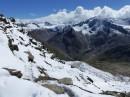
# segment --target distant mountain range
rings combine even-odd
[[[63,12],[57,13],[59,14],[63,14],[62,18],[62,22],[61,18],[57,19],[57,14],[53,15],[46,17],[46,21],[42,20],[43,19],[32,21],[16,20],[12,17],[8,18],[2,14],[0,14],[0,76],[0,97],[130,97],[130,65],[129,67],[130,59],[130,22],[130,18],[109,18],[96,16],[92,17],[84,17],[84,21],[82,16],[83,12],[86,16],[86,12],[80,10],[85,10],[81,7],[77,7],[75,17],[68,18],[68,14],[64,15]],[[49,17],[54,17],[54,24]],[[72,15],[75,11],[68,13]],[[105,7],[104,9],[110,9]],[[61,21],[61,23],[57,22]]]
[[[63,59],[70,60],[81,60],[91,64],[98,68],[102,69],[103,70],[108,71],[114,74],[121,74],[125,75],[130,76],[130,72],[129,74],[130,69],[126,70],[127,66],[129,69],[130,60],[130,19],[128,15],[130,13],[128,9],[130,9],[130,6],[126,6],[118,10],[112,10],[111,8],[105,7],[101,9],[102,8],[96,8],[93,10],[88,10],[84,9],[81,7],[79,7],[75,10],[71,12],[65,12],[67,11],[59,12],[57,13],[40,19],[36,19],[30,22],[29,19],[27,23],[27,21],[19,22],[19,24],[24,24],[23,28],[29,30],[28,35],[38,40],[39,41],[44,43],[57,52],[58,52],[58,55],[62,56]],[[64,18],[61,19],[60,15],[64,13],[65,14]],[[59,16],[59,19],[55,18]],[[91,16],[88,15],[91,14]]]

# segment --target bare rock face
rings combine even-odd
[[[15,76],[19,78],[21,78],[23,74],[21,73],[22,72],[15,69],[14,69],[2,68],[6,70],[11,74],[9,75]]]

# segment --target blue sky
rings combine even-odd
[[[45,16],[55,12],[56,11],[62,9],[74,10],[77,6],[83,6],[84,8],[91,9],[97,6],[98,6],[102,7],[106,5],[107,6],[111,7],[115,9],[118,9],[124,6],[125,5],[130,5],[130,0],[0,0],[0,12],[1,12],[8,16],[12,16],[18,18],[35,18]]]

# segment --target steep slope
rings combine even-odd
[[[1,15],[0,20],[0,55],[1,53],[0,60],[0,96],[3,97],[44,97],[42,96],[51,97],[102,97],[106,97],[119,96],[123,94],[124,95],[130,95],[126,93],[130,92],[130,87],[129,78],[123,77],[116,77],[110,74],[96,69],[83,62],[69,62],[61,60],[56,58],[52,58],[53,54],[48,52],[46,47],[40,43],[28,36],[27,37],[27,33],[23,31],[21,27],[19,27],[13,22],[9,19],[8,19]]]

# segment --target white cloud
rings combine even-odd
[[[71,23],[77,23],[83,21],[84,21],[89,18],[91,18],[97,16],[103,18],[130,18],[130,5],[127,5],[122,8],[118,10],[115,10],[109,7],[105,6],[103,8],[99,7],[97,7],[93,9],[89,9],[89,10],[82,7],[83,6],[78,6],[75,10],[71,11],[65,10],[67,9],[60,10],[57,12],[45,17],[37,18],[39,19],[34,19],[34,21],[41,22],[41,21],[43,22],[47,21],[54,24]],[[30,14],[34,16],[36,14]]]

